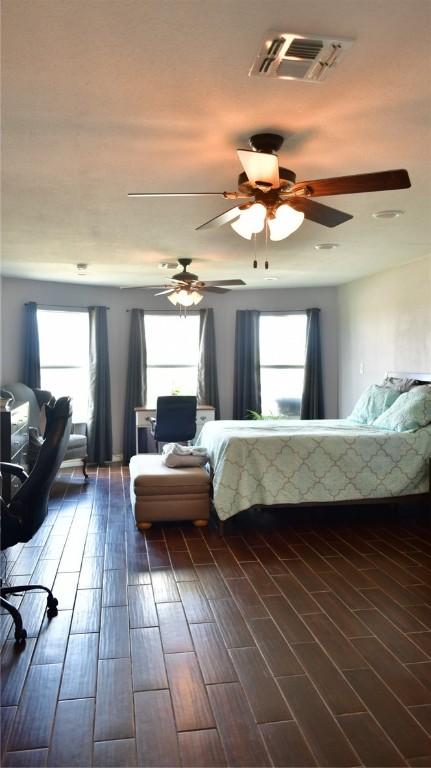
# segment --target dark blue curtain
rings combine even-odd
[[[37,320],[37,305],[34,301],[24,304],[24,352],[22,382],[32,389],[39,388],[41,384],[40,377],[40,365],[39,338]]]
[[[128,360],[125,403],[123,445],[123,462],[128,463],[130,457],[136,453],[136,446],[135,407],[146,405],[146,391],[147,387],[146,378],[146,349],[144,311],[139,309],[131,309],[131,315]],[[146,433],[148,430],[140,430]]]
[[[308,420],[313,419],[324,419],[323,389],[320,332],[320,309],[316,308],[306,309],[307,319],[306,342],[306,354],[304,374],[304,385],[301,406],[300,418]]]
[[[233,406],[233,419],[245,419],[250,418],[250,411],[261,412],[260,363],[259,334],[259,319],[260,313],[256,310],[237,310],[236,315],[235,348],[234,383]]]
[[[199,351],[198,376],[198,383],[197,394],[198,404],[212,405],[215,409],[215,417],[217,420],[220,416],[217,372],[216,351],[216,347],[213,309],[209,308],[200,310]]]
[[[88,433],[88,453],[90,462],[100,464],[112,460],[112,424],[109,357],[107,319],[107,307],[96,306],[89,308],[90,336],[90,350],[89,354],[90,374],[90,399]]]

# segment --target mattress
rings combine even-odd
[[[307,503],[323,503],[356,500],[368,500],[428,492],[429,485],[428,465],[431,454],[431,425],[414,432],[395,433],[343,420],[296,421],[291,420],[222,421],[206,422],[196,443],[206,448],[213,472],[214,503],[219,519],[224,520],[249,507]]]

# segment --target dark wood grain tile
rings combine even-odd
[[[102,606],[123,606],[127,605],[127,573],[126,569],[119,569],[117,570],[105,570],[103,576],[102,602]]]
[[[309,766],[315,766],[316,762],[297,725],[293,720],[288,722],[269,723],[260,725],[261,732],[265,741],[274,766],[282,768]]]
[[[129,625],[129,618],[128,609],[126,605],[102,607],[101,616],[99,651],[99,658],[103,659],[124,658],[130,656]]]
[[[87,634],[82,634],[70,635],[65,660],[61,685],[59,699],[90,698],[96,696],[96,689],[98,658],[99,636],[96,632]]]
[[[243,573],[240,565],[231,552],[227,549],[221,549],[217,550],[213,550],[212,555],[222,576],[226,579],[242,577]]]
[[[359,668],[366,666],[364,660],[352,644],[340,631],[333,621],[321,612],[320,614],[310,614],[303,617],[306,624],[310,630],[332,660],[340,669]]]
[[[369,609],[371,605],[364,595],[361,593],[342,576],[335,571],[322,574],[321,577],[340,600],[346,604],[350,608],[354,610],[365,609]]]
[[[294,577],[287,573],[279,576],[274,576],[274,579],[280,589],[296,612],[300,614],[311,613],[319,611],[319,606],[311,595],[301,585]]]
[[[58,615],[50,619],[46,615],[42,623],[32,660],[32,664],[41,664],[62,663],[64,658],[68,641],[70,625],[72,616],[72,611],[64,611],[58,611]]]
[[[168,687],[165,667],[160,635],[158,627],[132,629],[130,632],[131,648],[133,691],[162,689]]]
[[[406,758],[425,756],[431,754],[431,740],[413,718],[408,711],[382,682],[372,670],[350,670],[345,673],[348,679],[377,721],[392,740],[395,745]]]
[[[425,631],[423,632],[412,632],[408,634],[408,637],[418,646],[422,649],[429,659],[431,659],[431,631]]]
[[[191,624],[190,629],[203,678],[205,683],[208,684],[236,681],[237,677],[231,661],[216,625],[212,623]]]
[[[203,765],[207,768],[217,768],[227,766],[226,757],[216,729],[208,729],[207,730],[183,732],[178,734],[182,765],[191,768],[202,768]]]
[[[250,646],[254,645],[254,641],[233,599],[225,599],[221,600],[210,600],[211,608],[226,645],[229,648]]]
[[[229,766],[255,766],[260,768],[271,764],[260,733],[254,719],[248,703],[239,684],[233,682],[208,686],[208,695],[217,725],[217,729],[221,739]]]
[[[1,742],[0,749],[0,753],[2,757],[5,751],[6,751],[9,737],[11,731],[17,708],[16,706],[2,706],[0,712]]]
[[[262,535],[265,542],[281,560],[291,560],[297,558],[297,554],[287,542],[285,538],[281,536],[278,532],[273,531]]]
[[[193,581],[191,582],[178,582],[178,588],[188,623],[211,622],[214,618],[208,602],[199,583]]]
[[[192,581],[197,580],[198,577],[190,555],[188,551],[170,551],[170,556],[173,570],[176,581]]]
[[[263,601],[275,622],[288,642],[308,642],[313,641],[313,637],[302,620],[289,604],[284,596],[272,596],[264,598]]]
[[[188,547],[193,563],[196,565],[213,564],[214,560],[212,555],[204,539],[199,536],[199,538],[193,539],[187,539],[187,543]]]
[[[211,710],[195,653],[181,653],[177,654],[166,654],[165,660],[176,723],[179,731],[197,730],[211,728],[215,725]]]
[[[328,586],[308,564],[301,559],[293,560],[286,563],[289,571],[302,586],[305,590],[311,593],[324,591],[328,591]],[[330,566],[326,567],[328,571]]]
[[[75,700],[60,701],[57,707],[48,758],[48,766],[55,768],[69,768],[69,766],[88,766],[92,764],[93,742],[94,699],[73,699]],[[79,733],[79,738],[71,738],[73,734]]]
[[[169,691],[165,690],[153,691],[138,692],[134,694],[136,725],[136,741],[138,760],[138,765],[143,768],[165,768],[170,768],[181,765],[175,724]]]
[[[424,704],[431,704],[431,691],[427,690],[411,672],[376,638],[363,638],[353,641],[355,646],[370,666],[407,707]]]
[[[259,618],[263,618],[268,617],[268,612],[258,595],[251,585],[248,579],[244,577],[229,579],[227,582],[229,589],[235,600],[241,612],[246,619]]]
[[[380,572],[383,572],[393,580],[402,586],[407,587],[411,586],[417,583],[417,577],[410,572],[410,567],[406,569],[399,566],[382,553],[374,552],[369,558],[370,562],[379,569]]]
[[[151,584],[151,579],[147,554],[135,549],[128,547],[127,552],[127,575],[128,585]]]
[[[128,587],[128,596],[130,624],[130,628],[158,626],[158,618],[151,585],[140,584]]]
[[[151,572],[151,578],[155,603],[166,602],[172,602],[180,599],[173,572],[171,568],[154,568]]]
[[[21,649],[16,647],[12,637],[3,650],[1,660],[1,701],[2,707],[10,707],[18,704],[36,643],[36,638],[27,638],[24,654]]]
[[[61,664],[30,666],[8,742],[8,751],[17,751],[43,748],[49,745],[51,731],[55,713],[62,668]],[[38,701],[37,716],[35,716],[35,701]]]
[[[30,750],[11,752],[6,753],[3,764],[2,765],[8,768],[43,768],[47,765],[48,749],[35,749]]]
[[[419,632],[425,630],[425,626],[399,604],[392,599],[388,594],[379,589],[368,589],[363,592],[372,605],[383,613],[396,626],[403,632]]]
[[[411,707],[409,710],[413,716],[422,726],[429,735],[431,732],[431,705],[421,706]]]
[[[261,619],[252,619],[247,622],[257,645],[274,676],[279,676],[295,674],[303,674],[304,670],[293,653],[285,639],[272,618],[265,618]]]
[[[235,558],[239,563],[251,561],[256,561],[256,557],[251,549],[244,540],[242,536],[225,536],[225,541],[231,552]]]
[[[78,584],[79,589],[101,588],[103,583],[103,557],[97,556],[99,557],[84,557],[82,563]]]
[[[77,591],[71,626],[71,633],[76,634],[83,634],[91,632],[98,632],[100,628],[101,589],[90,589]]]
[[[415,664],[407,665],[407,669],[415,675],[430,692],[431,690],[431,661],[427,662],[419,663]]]
[[[338,718],[338,722],[345,734],[348,738],[362,761],[364,766],[383,766],[390,768],[397,766],[404,766],[406,763],[399,752],[394,746],[374,719],[367,713],[359,713],[357,714],[343,715]]]
[[[381,641],[403,663],[412,663],[427,660],[427,656],[422,652],[418,646],[409,640],[408,636],[400,632],[380,611],[373,610],[367,611],[359,611],[358,616]]]
[[[242,569],[250,581],[257,593],[262,597],[280,594],[280,590],[272,578],[267,573],[264,569],[261,564],[257,562],[242,562],[241,565]]]
[[[175,527],[167,525],[163,528],[164,537],[170,554],[173,552],[183,551],[187,551],[187,545],[181,529],[180,527]]]
[[[281,560],[277,556],[269,546],[262,545],[252,547],[253,552],[263,566],[270,575],[276,575],[285,574],[287,571],[285,566]]]
[[[117,740],[103,741],[94,743],[94,752],[93,763],[94,768],[136,768],[137,764],[137,760],[135,739],[121,739]]]
[[[185,617],[184,610],[181,603],[176,602],[172,603],[160,603],[157,607],[162,644],[164,653],[173,653],[193,651],[193,646],[188,625]]]
[[[346,604],[336,595],[332,592],[324,592],[315,594],[315,598],[321,609],[329,616],[339,629],[342,632],[349,638],[368,636],[371,634],[371,630],[361,621],[357,614],[350,610]]]
[[[306,676],[292,676],[290,677],[279,678],[279,683],[291,710],[314,755],[319,766],[356,766],[360,764],[348,741],[335,720],[329,712],[318,693]],[[317,729],[315,723],[319,724]]]
[[[195,568],[199,578],[208,599],[221,599],[230,597],[230,594],[225,583],[218,570],[216,565],[200,565]]]
[[[337,668],[317,643],[307,643],[294,645],[294,651],[306,671],[333,713],[337,715],[364,711],[364,706]]]
[[[237,648],[231,650],[230,654],[239,678],[253,712],[256,722],[263,723],[288,720],[292,718],[291,714],[262,656],[257,648]]]
[[[58,610],[70,610],[74,608],[79,577],[79,572],[70,572],[66,573],[58,573],[51,590],[58,601]]]
[[[132,690],[131,665],[130,658],[100,660],[98,664],[98,674],[94,734],[94,741],[104,741],[110,739],[124,739],[134,737],[134,724]]]

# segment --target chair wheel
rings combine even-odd
[[[27,633],[26,629],[23,628],[19,630],[17,628],[15,631],[15,641],[18,643],[25,643],[25,641],[27,637]]]
[[[58,611],[56,607],[49,607],[47,611],[47,615],[48,619],[51,619],[58,615]]]
[[[49,595],[48,594],[47,600],[47,604],[48,610],[54,610],[56,611],[58,604],[58,599],[53,596]]]

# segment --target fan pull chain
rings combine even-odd
[[[268,251],[268,221],[269,220],[265,219],[265,259],[264,266],[265,270],[268,270],[269,266],[268,255],[267,257]]]
[[[258,262],[256,256],[257,255],[256,252],[257,248],[256,243],[256,233],[254,233],[253,236],[254,253],[253,268],[256,269],[257,269],[258,265]]]

